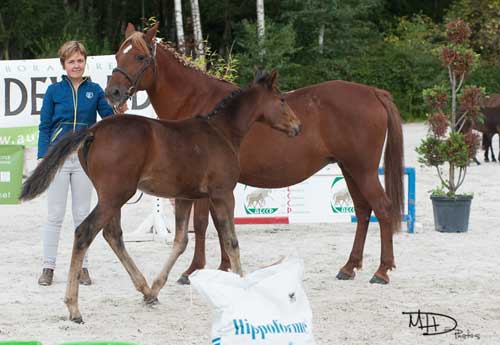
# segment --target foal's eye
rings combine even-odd
[[[145,58],[145,56],[143,55],[136,55],[136,60],[139,61],[143,61]]]
[[[285,103],[285,102],[284,98],[281,98],[280,101],[281,105],[284,105]]]

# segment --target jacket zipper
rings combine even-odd
[[[71,82],[66,79],[67,82],[69,83],[72,90],[72,95],[74,107],[74,113],[73,132],[75,132],[76,131],[77,115],[78,95],[78,92],[76,91],[75,90]],[[80,86],[86,79],[87,78],[83,78],[82,83],[81,81]]]

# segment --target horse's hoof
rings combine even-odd
[[[178,284],[183,285],[190,285],[190,283],[189,276],[184,274],[183,273],[177,281]]]
[[[341,271],[339,271],[339,272],[336,276],[337,279],[340,280],[353,280],[355,277],[355,273],[354,271],[352,276],[345,273]]]
[[[149,298],[144,297],[144,303],[145,301],[146,305],[151,306],[159,304],[159,301],[157,297],[147,297]]]
[[[81,316],[79,317],[69,319],[71,320],[71,321],[76,323],[79,324],[83,324],[84,322]]]
[[[370,283],[373,284],[380,284],[384,285],[388,284],[388,281],[385,280],[375,275],[371,278]]]

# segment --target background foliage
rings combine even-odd
[[[394,96],[397,104],[406,120],[423,118],[424,112],[421,90],[444,81],[447,77],[434,50],[442,41],[443,23],[451,18],[460,17],[470,23],[472,29],[471,44],[476,53],[481,54],[481,66],[469,77],[470,83],[485,86],[487,92],[500,92],[500,0],[399,0],[265,0],[266,27],[265,58],[260,60],[256,35],[256,0],[199,0],[203,33],[212,53],[225,58],[229,56],[236,61],[236,83],[245,84],[251,79],[255,65],[280,69],[280,89],[288,90],[332,79],[341,79],[368,84],[389,90]],[[92,55],[113,54],[122,40],[127,21],[143,28],[148,18],[153,17],[160,21],[160,36],[172,42],[176,40],[173,0],[2,0],[0,11],[0,59],[23,59],[55,57],[60,44],[69,39],[83,40]],[[188,47],[193,40],[189,0],[183,0],[184,24]],[[320,48],[318,38],[321,27],[324,27],[324,45]]]

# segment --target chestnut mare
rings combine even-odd
[[[33,199],[48,187],[58,169],[69,155],[77,150],[82,166],[95,187],[98,198],[97,205],[87,218],[76,229],[65,301],[72,321],[83,322],[78,306],[78,276],[86,250],[102,228],[103,235],[129,274],[137,290],[143,294],[147,303],[155,303],[160,290],[164,285],[173,265],[185,249],[188,241],[187,230],[193,199],[208,198],[218,233],[220,234],[233,271],[242,275],[238,243],[234,227],[234,199],[233,192],[239,177],[239,150],[242,139],[255,121],[259,122],[294,136],[300,131],[300,122],[275,88],[276,71],[270,76],[261,76],[248,90],[238,90],[226,99],[207,116],[201,116],[181,121],[161,121],[139,116],[118,116],[105,119],[89,129],[64,138],[53,147],[24,184],[20,200]],[[173,249],[164,267],[150,288],[145,279],[125,249],[120,221],[121,207],[133,196],[137,189],[161,197],[175,197],[176,227]]]
[[[293,185],[309,177],[329,163],[339,163],[353,201],[358,222],[353,247],[349,258],[337,275],[337,279],[354,279],[354,270],[362,267],[363,252],[371,211],[375,213],[380,224],[381,247],[380,265],[371,279],[373,283],[389,283],[387,271],[395,267],[393,251],[393,233],[400,229],[403,210],[403,140],[401,118],[390,94],[386,91],[364,85],[341,81],[329,81],[285,93],[285,100],[295,112],[303,124],[301,135],[289,140],[266,127],[258,124],[252,128],[242,143],[240,154],[241,173],[239,182],[252,186],[266,188],[278,188]],[[232,83],[212,77],[192,67],[170,47],[156,41],[157,24],[146,33],[136,32],[133,25],[129,23],[125,35],[125,39],[116,55],[117,65],[106,88],[107,99],[116,106],[123,103],[137,90],[146,90],[153,107],[161,119],[179,119],[205,112],[225,96],[238,88]],[[188,282],[187,276],[196,269],[204,268],[205,262],[205,235],[208,222],[209,207],[206,200],[197,200],[194,206],[195,250],[193,261],[179,281]],[[379,180],[378,169],[386,137],[387,139],[384,158],[385,178],[385,192]],[[222,260],[219,269],[228,269],[229,265],[221,244]]]

